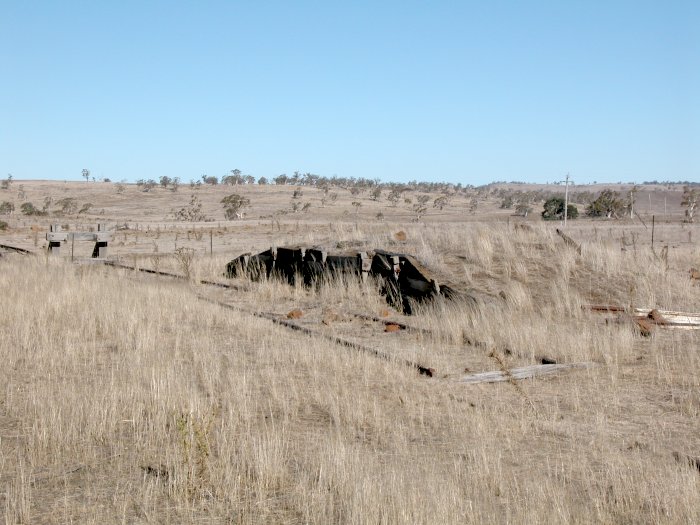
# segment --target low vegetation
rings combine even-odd
[[[125,184],[123,200],[110,185],[84,184],[68,191],[27,182],[28,198],[40,203],[46,195],[63,195],[106,208],[113,232],[109,254],[126,265],[178,273],[182,280],[102,266],[70,264],[70,253],[48,258],[35,244],[53,217],[7,215],[12,227],[1,242],[33,249],[38,256],[3,255],[0,259],[0,511],[6,523],[554,523],[695,523],[700,521],[700,473],[690,459],[700,457],[700,362],[697,332],[659,328],[645,338],[634,325],[581,308],[590,303],[694,311],[700,303],[700,286],[693,286],[689,269],[700,267],[696,225],[685,222],[680,190],[668,197],[675,205],[663,222],[664,198],[656,199],[655,248],[651,246],[651,224],[643,210],[635,221],[582,218],[571,222],[566,233],[581,245],[580,255],[555,233],[560,223],[511,216],[519,205],[541,210],[547,200],[520,186],[510,208],[500,206],[506,195],[497,188],[451,195],[440,206],[431,192],[384,190],[376,201],[370,189],[360,193],[303,186],[296,198],[293,187],[237,185],[234,194],[250,200],[250,218],[226,222],[223,202],[234,184],[222,181],[187,195],[158,186],[147,192]],[[410,318],[390,309],[377,283],[339,276],[309,288],[268,279],[254,284],[242,278],[225,281],[236,290],[200,284],[201,280],[221,282],[226,263],[239,253],[260,251],[272,245],[325,245],[336,250],[382,248],[413,254],[437,276],[465,294],[459,300],[420,305]],[[565,363],[593,362],[591,367],[526,381],[468,385],[458,382],[464,375],[534,365],[544,359]],[[285,322],[294,310],[296,323],[318,334],[345,339],[386,354],[385,359],[275,324],[260,314]],[[383,320],[404,323],[427,331],[386,331]],[[282,215],[292,202],[313,203],[307,213]],[[85,221],[77,215],[64,218],[66,230],[81,231]],[[420,376],[407,360],[434,367],[434,377]],[[411,224],[416,205],[426,208],[418,224]],[[641,189],[635,207],[649,198]]]

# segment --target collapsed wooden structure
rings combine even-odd
[[[107,257],[108,242],[111,240],[112,233],[106,230],[106,224],[97,224],[97,232],[63,232],[60,225],[53,223],[50,227],[50,232],[46,233],[46,238],[49,243],[48,250],[51,255],[60,255],[60,249],[63,242],[71,241],[72,244],[75,241],[91,241],[95,243],[92,254],[92,258],[98,258],[103,259]]]
[[[353,275],[365,281],[371,275],[381,282],[382,291],[388,302],[408,314],[413,313],[414,303],[441,297],[452,298],[456,291],[448,285],[439,282],[433,274],[412,256],[380,250],[331,253],[317,247],[298,247],[274,247],[255,255],[248,253],[239,256],[228,263],[225,274],[229,277],[245,276],[255,280],[265,277],[277,276],[292,285],[301,282],[308,287],[341,275]]]

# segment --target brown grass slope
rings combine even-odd
[[[700,382],[696,332],[657,329],[646,339],[630,324],[611,323],[580,307],[590,301],[681,310],[700,310],[700,288],[691,286],[687,270],[700,262],[700,253],[682,225],[666,225],[671,247],[665,260],[640,242],[625,244],[621,237],[642,226],[623,223],[596,232],[599,222],[571,226],[570,235],[583,246],[581,256],[563,244],[551,227],[532,220],[530,231],[491,221],[409,223],[347,219],[328,224],[324,216],[282,220],[279,229],[265,220],[216,224],[218,244],[212,257],[193,224],[176,231],[154,226],[119,232],[111,252],[126,263],[183,272],[181,261],[172,255],[175,241],[195,249],[190,280],[173,280],[104,267],[70,265],[68,252],[57,258],[6,255],[0,262],[0,512],[6,523],[174,523],[193,522],[232,523],[578,523],[699,522],[700,472],[684,458],[700,456]],[[392,310],[387,318],[431,331],[385,333],[382,324],[352,316],[355,312],[377,316],[386,306],[374,283],[330,282],[312,290],[271,281],[254,284],[236,278],[237,291],[196,284],[199,279],[221,280],[225,262],[242,251],[303,242],[391,248],[414,254],[434,271],[477,298],[477,303],[437,303],[408,318]],[[465,385],[455,381],[466,374],[535,364],[544,355],[560,362],[594,361],[595,367],[514,383]],[[295,307],[304,313],[296,322],[315,332],[352,340],[390,355],[384,359],[289,330],[250,314],[261,311],[282,318]],[[436,375],[430,379],[401,364],[407,358],[435,367]],[[33,246],[30,230],[16,223],[6,238]],[[406,241],[396,241],[393,232],[404,229]],[[234,306],[225,309],[200,297]]]

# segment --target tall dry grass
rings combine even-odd
[[[468,229],[407,228],[408,242],[397,245],[472,292],[477,303],[441,303],[425,307],[407,322],[430,329],[434,335],[385,334],[370,323],[349,319],[326,327],[319,322],[322,308],[373,313],[385,304],[372,283],[327,283],[314,290],[267,281],[238,292],[220,290],[215,297],[241,309],[229,310],[197,299],[208,290],[201,285],[49,260],[6,260],[0,267],[0,510],[6,523],[208,522],[237,523],[534,523],[647,522],[690,523],[700,521],[700,473],[673,458],[672,452],[700,456],[700,365],[694,332],[658,332],[645,341],[628,325],[607,324],[580,306],[595,299],[645,306],[689,308],[700,298],[682,273],[695,254],[673,254],[668,269],[660,267],[653,255],[632,254],[589,241],[579,258],[544,227],[530,233],[483,225]],[[306,312],[300,322],[323,333],[336,333],[435,366],[440,373],[428,380],[407,367],[286,330],[246,312],[263,311],[280,314],[299,306]],[[562,361],[594,361],[597,367],[540,380],[467,386],[453,381],[465,373],[531,364],[544,354]],[[341,239],[379,245],[392,241],[392,226],[358,226],[337,232]],[[220,278],[226,258],[195,257],[192,278]],[[485,344],[465,345],[465,337]]]

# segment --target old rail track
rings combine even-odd
[[[223,308],[240,312],[257,318],[264,319],[274,324],[311,337],[327,341],[342,347],[347,348],[371,355],[377,358],[403,365],[417,370],[421,376],[431,377],[435,376],[435,369],[411,360],[397,358],[376,348],[361,344],[350,340],[320,332],[281,317],[277,314],[269,312],[260,312],[207,297],[201,294],[194,294],[198,299]],[[169,272],[144,268],[136,268],[111,261],[104,264],[111,267],[132,271],[142,272],[148,274],[162,276],[184,281],[185,276]],[[198,284],[234,290],[243,290],[244,288],[236,285],[207,280],[197,280]],[[362,316],[367,320],[386,321],[370,316]],[[402,327],[408,328],[407,324]]]

